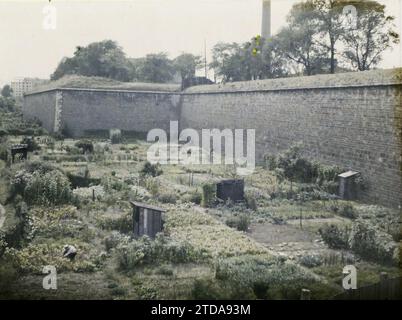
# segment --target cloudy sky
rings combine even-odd
[[[164,51],[169,52],[172,58],[182,52],[190,52],[203,55],[205,38],[208,50],[219,41],[232,42],[243,42],[260,33],[261,25],[261,0],[137,0],[115,1],[68,1],[54,0],[50,2],[57,9],[57,24],[55,30],[47,30],[43,28],[44,15],[43,11],[48,2],[44,0],[18,1],[0,1],[0,85],[20,76],[48,78],[63,56],[72,56],[77,45],[84,46],[92,42],[107,39],[117,40],[129,57],[139,57],[149,53]],[[272,0],[272,27],[274,34],[285,22],[285,18],[295,0]],[[392,51],[386,53],[381,67],[388,68],[402,65],[401,44]],[[378,0],[387,5],[388,13],[397,17],[396,26],[401,31],[402,0]]]

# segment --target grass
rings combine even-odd
[[[155,91],[166,91],[171,92],[180,91],[181,87],[180,85],[172,84],[159,84],[127,82],[122,82],[115,80],[106,78],[98,77],[89,77],[74,75],[69,75],[54,81],[50,81],[44,85],[36,88],[34,91],[40,91],[53,89],[58,88],[81,88],[104,89],[127,90]]]

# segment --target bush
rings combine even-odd
[[[37,143],[33,137],[24,137],[21,141],[20,143],[22,144],[26,144],[29,152],[32,152],[36,150],[40,150],[40,146]]]
[[[240,231],[244,231],[244,232],[248,231],[248,228],[250,224],[250,219],[246,214],[242,214],[236,217],[232,217],[227,220],[226,223],[229,227],[235,228]]]
[[[215,199],[216,186],[212,184],[204,184],[202,187],[202,196],[201,205],[204,207],[211,207],[214,205]]]
[[[318,267],[319,266],[323,264],[323,259],[318,255],[308,254],[303,256],[299,259],[299,263],[304,266],[310,268]]]
[[[159,234],[153,242],[149,237],[145,236],[137,240],[130,240],[126,239],[119,244],[116,249],[117,255],[117,260],[120,268],[127,271],[139,266],[144,265],[162,263],[180,263],[197,262],[202,255],[194,249],[189,243],[176,241]]]
[[[165,264],[161,266],[156,270],[156,273],[161,275],[168,276],[173,276],[174,272],[172,266],[170,265]]]
[[[299,299],[301,289],[307,287],[315,282],[314,278],[305,271],[296,265],[287,263],[280,259],[268,256],[252,256],[246,255],[244,256],[234,257],[218,261],[216,265],[216,279],[231,287],[240,289],[243,293],[247,292],[247,289],[251,290],[258,299]]]
[[[122,240],[125,236],[119,232],[113,231],[111,234],[104,239],[105,248],[107,252],[108,252],[117,247],[118,245]]]
[[[252,210],[255,211],[258,209],[257,202],[256,198],[253,196],[249,194],[246,194],[245,198],[247,207]]]
[[[119,129],[112,129],[109,131],[109,135],[111,142],[111,144],[118,144],[122,142],[122,137],[121,130]]]
[[[183,198],[183,201],[186,202],[191,202],[198,205],[201,204],[202,198],[202,194],[200,192],[196,191],[186,194]]]
[[[398,249],[397,243],[393,242],[392,236],[382,231],[375,226],[362,220],[358,220],[353,225],[350,233],[349,244],[351,250],[363,258],[385,264],[395,263],[394,257],[395,253]]]
[[[9,135],[9,134],[8,130],[4,129],[5,128],[0,128],[0,138],[5,136]]]
[[[334,225],[326,225],[318,230],[323,240],[330,248],[337,249],[348,249],[348,246],[349,230],[346,226],[342,231],[338,226]]]
[[[7,148],[5,144],[0,144],[0,160],[7,161],[8,157],[8,153]]]
[[[348,204],[341,206],[338,212],[339,212],[339,215],[346,218],[353,219],[353,220],[357,218],[358,216],[356,212],[355,211],[353,206],[349,204]]]
[[[155,177],[161,175],[163,172],[159,164],[151,164],[150,162],[146,161],[140,171],[140,175],[144,177],[146,176],[150,176]]]
[[[118,231],[122,233],[131,233],[133,230],[133,225],[132,214],[130,213],[126,213],[128,214],[124,214],[117,217],[103,216],[97,218],[97,225],[104,230],[114,230]]]
[[[70,183],[67,177],[59,171],[55,170],[41,175],[38,171],[34,172],[28,181],[24,190],[24,199],[29,204],[52,205],[57,205],[70,203],[73,197],[72,191],[70,187]]]
[[[75,146],[80,149],[81,149],[83,154],[88,153],[93,153],[94,149],[94,147],[92,141],[87,139],[82,139],[84,140],[79,140],[79,141],[75,143]]]
[[[230,291],[220,286],[219,282],[215,281],[212,279],[196,279],[193,284],[191,292],[191,299],[196,300],[228,300],[230,295]]]
[[[158,200],[163,203],[166,203],[175,204],[177,200],[177,198],[176,194],[172,193],[163,193],[158,196]]]

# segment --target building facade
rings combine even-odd
[[[11,83],[11,87],[13,91],[13,94],[14,98],[20,98],[24,96],[24,94],[25,94],[31,91],[36,87],[41,84],[42,84],[47,80],[45,80],[34,78],[20,77],[22,78],[17,78],[12,81]]]

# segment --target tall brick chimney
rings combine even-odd
[[[261,36],[266,39],[271,37],[271,0],[262,0],[263,4],[262,21],[262,27]]]

